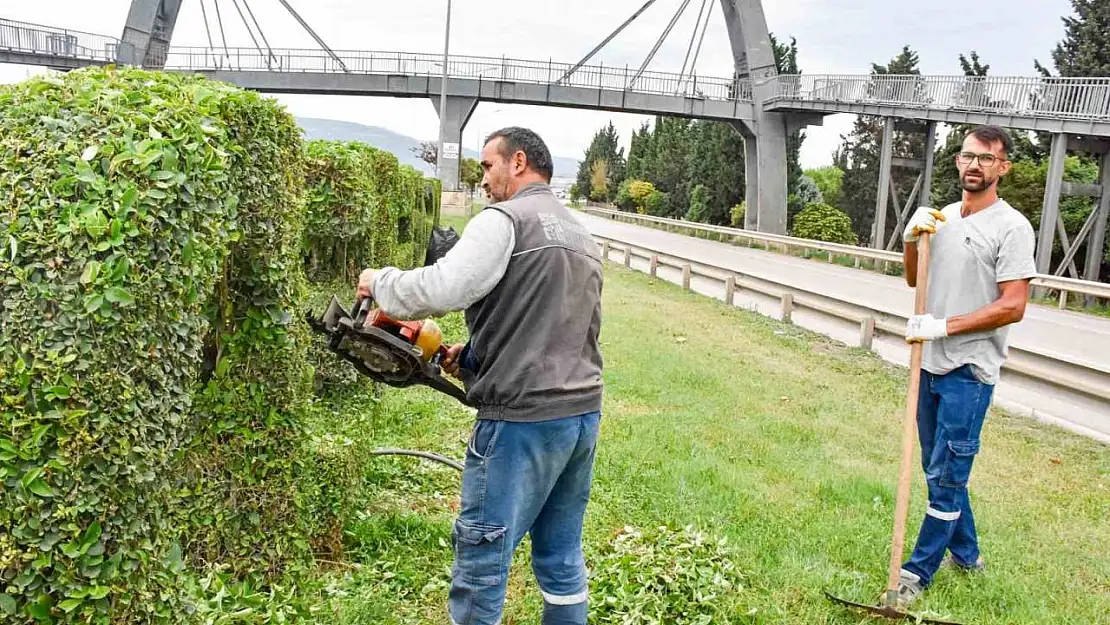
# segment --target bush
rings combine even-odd
[[[667,200],[666,194],[658,190],[654,190],[645,198],[642,212],[646,214],[655,216],[660,215]]]
[[[809,205],[796,216],[792,232],[793,236],[801,238],[851,245],[855,245],[859,242],[857,236],[853,230],[851,220],[844,212],[826,204],[818,203]]]
[[[236,93],[220,85],[178,75],[157,75],[135,70],[87,69],[56,77],[39,77],[0,91],[0,230],[7,234],[0,266],[0,479],[4,481],[0,529],[0,612],[16,622],[60,617],[71,621],[129,623],[171,619],[177,608],[177,532],[162,496],[173,491],[170,467],[175,455],[188,441],[192,386],[200,372],[209,311],[235,229],[234,179],[239,176],[225,150],[234,138],[223,118],[225,101]]]
[[[625,179],[619,186],[614,203],[619,210],[626,211],[632,211],[636,209],[636,205],[630,193],[630,185],[634,182],[630,179]]]
[[[679,531],[661,527],[647,531],[626,527],[591,559],[591,609],[593,619],[600,624],[663,623],[678,625],[702,625],[733,622],[743,580],[725,540],[710,537],[688,526]]]
[[[378,263],[406,268],[422,264],[431,227],[438,222],[438,186],[429,184],[418,171],[406,165],[400,165],[393,155],[360,142],[317,140],[307,142],[307,226],[304,240],[306,269],[313,281],[328,281],[341,278],[353,283],[362,269]],[[382,248],[375,254],[374,245]]]
[[[355,457],[348,447],[308,429],[312,372],[304,309],[305,152],[294,119],[279,106],[253,93],[196,77],[129,69],[91,68],[0,89],[0,225],[5,237],[0,262],[0,536],[0,614],[5,622],[53,621],[91,623],[178,622],[193,609],[206,614],[213,605],[206,594],[218,586],[257,606],[258,584],[269,585],[286,572],[341,549],[341,530],[359,486]],[[438,209],[438,184],[397,172],[396,159],[373,152],[369,210],[350,202],[345,207],[387,226],[374,253],[395,254],[400,217],[407,217],[408,243],[400,260],[407,267],[424,251],[419,236]],[[344,234],[356,218],[314,223]]]
[[[334,279],[342,275],[349,280],[355,279],[361,267],[368,263],[372,255],[372,243],[369,234],[373,216],[373,190],[366,157],[368,145],[353,142],[314,140],[306,143],[306,223],[304,243],[308,275],[315,281]]]
[[[730,212],[730,223],[732,227],[739,228],[744,228],[746,208],[746,202],[742,202],[733,206]]]
[[[302,266],[302,243],[305,214],[303,145],[294,119],[275,103],[252,92],[235,92],[224,100],[221,117],[229,127],[228,157],[232,197],[237,198],[236,239],[220,273],[222,280],[209,307],[212,327],[205,345],[210,356],[203,369],[193,411],[197,432],[178,469],[177,489],[191,493],[174,504],[180,512],[186,558],[202,569],[222,563],[235,575],[257,574],[270,581],[291,565],[311,563],[312,553],[333,521],[319,516],[305,501],[302,489],[311,490],[312,455],[306,452],[305,420],[313,373],[307,358],[310,336],[302,315],[307,292]]]

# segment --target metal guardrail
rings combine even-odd
[[[254,48],[221,48],[171,47],[166,54],[165,63],[166,69],[192,71],[261,71],[339,73],[441,77],[443,58],[437,54],[373,51],[334,50],[342,65],[322,49],[275,49],[261,52]],[[751,87],[747,81],[646,71],[635,81],[635,68],[584,65],[559,84],[566,86],[727,101],[751,101]],[[522,60],[503,57],[448,56],[448,78],[470,79],[552,85],[574,66],[564,63]]]
[[[622,211],[592,207],[587,207],[582,211],[616,219],[624,219],[628,221],[660,225],[670,228],[679,228],[697,232],[717,234],[733,238],[763,243],[767,251],[775,246],[793,249],[822,251],[828,253],[831,261],[833,255],[849,256],[858,260],[863,259],[902,266],[902,253],[785,236],[701,223],[643,215]],[[1074,294],[1110,300],[1110,284],[1060,277],[1039,273],[1031,282],[1032,286],[1045,288],[1059,293],[1059,308],[1065,308],[1070,294]]]
[[[603,246],[603,256],[608,261],[613,250],[624,252],[624,265],[631,268],[631,259],[635,257],[649,261],[649,273],[656,277],[658,267],[668,267],[682,272],[682,287],[690,291],[692,277],[696,276],[722,283],[725,303],[732,304],[737,293],[745,289],[781,300],[782,320],[790,322],[794,308],[803,308],[860,325],[860,346],[871,350],[873,336],[878,332],[903,338],[908,316],[874,308],[864,303],[841,299],[761,277],[749,276],[728,268],[684,258],[649,247],[599,235],[593,235]],[[1018,374],[1105,402],[1110,402],[1110,370],[1030,349],[1010,345],[1010,357],[1003,365],[1002,370]]]
[[[118,38],[79,31],[21,22],[0,18],[0,49],[39,55],[80,59],[101,62],[114,62],[117,58],[121,43]]]
[[[777,77],[777,93],[769,101],[792,101],[838,103],[883,104],[908,107],[1012,115],[1089,120],[1110,120],[1110,78],[922,76],[918,75],[784,75]]]

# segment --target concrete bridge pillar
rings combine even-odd
[[[743,139],[745,152],[745,211],[743,229],[758,231],[759,201],[759,169],[758,165],[759,161],[758,146],[756,134],[743,122],[733,122],[733,126]]]
[[[440,95],[430,97],[443,122],[443,134],[439,137],[443,148],[437,155],[437,175],[442,184],[443,191],[442,202],[442,210],[454,214],[465,214],[468,208],[466,194],[462,189],[460,182],[460,167],[462,155],[461,139],[463,131],[478,103],[478,99],[473,97],[454,96],[448,95],[446,99],[446,111],[440,111]]]
[[[735,75],[742,80],[750,81],[753,104],[753,120],[741,131],[745,138],[746,176],[746,208],[745,227],[775,234],[787,234],[787,206],[786,121],[784,115],[763,110],[763,102],[778,93],[777,66],[760,0],[720,0],[733,52]]]
[[[118,64],[134,65],[146,68],[159,69],[165,66],[167,53],[182,0],[132,0],[124,30],[121,39],[121,45],[116,54]]]

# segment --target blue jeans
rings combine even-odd
[[[936,375],[922,370],[917,419],[922,462],[928,488],[928,506],[913,553],[902,568],[919,576],[923,587],[930,584],[947,550],[951,552],[958,565],[973,565],[979,557],[979,548],[967,486],[974,458],[980,448],[980,435],[994,387],[980,382],[966,364],[944,375]]]
[[[493,625],[500,621],[510,566],[514,551],[527,532],[531,537],[533,570],[544,599],[543,625],[586,625],[588,604],[587,577],[581,540],[584,514],[589,497],[601,413],[596,412],[535,423],[477,420],[468,446],[462,480],[461,508],[451,536],[455,554],[448,605],[451,622],[456,625]]]

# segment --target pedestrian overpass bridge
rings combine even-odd
[[[0,63],[28,64],[67,70],[89,65],[122,63],[204,75],[260,92],[430,98],[444,122],[440,141],[460,144],[462,131],[479,101],[563,107],[717,120],[731,123],[745,139],[747,229],[780,234],[786,233],[786,135],[809,125],[820,125],[825,115],[844,113],[877,116],[884,120],[873,247],[890,248],[916,199],[915,193],[901,206],[892,182],[892,168],[917,170],[918,189],[931,189],[936,124],[996,124],[1004,127],[1051,133],[1053,138],[1037,257],[1038,271],[1049,274],[1053,242],[1058,235],[1067,252],[1056,273],[1079,277],[1073,257],[1083,241],[1089,244],[1084,277],[1097,280],[1110,212],[1110,78],[929,76],[913,75],[779,75],[768,49],[769,40],[760,0],[720,0],[737,64],[732,78],[654,71],[586,63],[613,35],[577,64],[501,57],[448,56],[444,82],[444,56],[412,52],[331,50],[314,34],[322,49],[183,47],[169,45],[181,0],[133,0],[123,38],[0,19]],[[1060,195],[1069,193],[1099,197],[1099,205],[1074,241],[1068,241],[1058,209]],[[1100,185],[1063,184],[1064,158],[1070,148],[1103,155]],[[927,137],[921,161],[891,157],[895,121],[903,128],[918,129]],[[458,189],[458,160],[442,154],[438,170],[446,191]],[[446,90],[445,111],[440,111],[440,95]]]

